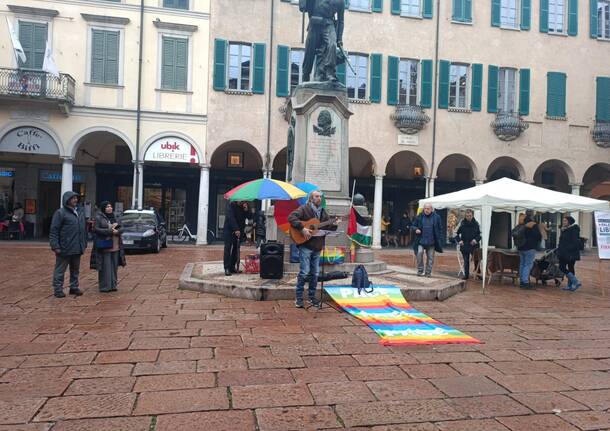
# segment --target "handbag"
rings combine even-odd
[[[259,256],[254,254],[250,254],[245,257],[244,262],[245,273],[248,274],[258,274],[260,271],[260,261]]]
[[[107,249],[112,249],[113,247],[113,240],[111,239],[101,239],[99,238],[95,240],[95,248],[102,250]]]

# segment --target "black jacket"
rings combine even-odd
[[[244,232],[245,227],[245,223],[247,216],[246,211],[236,202],[229,202],[227,206],[227,210],[225,215],[225,219],[223,228],[225,233],[231,233],[237,231]]]
[[[458,242],[463,241],[462,251],[467,252],[471,252],[478,247],[481,240],[481,235],[479,223],[473,218],[470,222],[465,219],[461,222],[457,232],[456,239]],[[471,240],[475,240],[477,244],[471,246]]]
[[[441,217],[435,212],[433,212],[429,215],[431,216],[433,221],[434,247],[436,252],[443,253],[442,242],[442,234],[443,230]],[[422,211],[419,215],[414,218],[411,228],[415,232],[418,228],[421,232],[423,229],[423,218],[425,215]],[[415,253],[417,254],[418,249],[420,241],[422,234],[416,234],[416,238],[413,242],[413,248]]]
[[[411,227],[411,221],[409,217],[404,217],[404,216],[400,218],[398,230],[403,234],[407,234],[409,231]]]
[[[531,228],[526,227],[525,232],[526,241],[524,245],[518,248],[519,251],[525,251],[534,249],[537,249],[540,242],[542,238],[539,227],[536,222]],[[530,223],[526,218],[526,224]]]
[[[256,238],[260,238],[265,239],[266,235],[266,219],[265,212],[261,210],[260,210],[256,213],[254,222],[255,224],[255,232]]]
[[[558,258],[567,261],[575,261],[580,260],[580,230],[578,224],[573,224],[561,230],[557,252]]]
[[[77,208],[76,212],[71,208],[67,206],[68,201],[73,197],[79,195],[70,191],[64,193],[62,199],[63,207],[55,211],[52,219],[49,236],[50,242],[50,246],[52,250],[60,249],[60,255],[66,256],[75,255],[82,255],[87,247],[87,242],[86,221],[83,207]]]

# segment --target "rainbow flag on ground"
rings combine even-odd
[[[380,344],[387,345],[453,344],[480,344],[480,341],[438,321],[415,309],[406,301],[398,287],[387,285],[375,285],[372,293],[360,292],[349,285],[335,285],[331,286],[324,286],[325,290],[338,305],[346,311],[364,322],[374,330],[381,337]]]

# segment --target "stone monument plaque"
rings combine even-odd
[[[307,131],[305,171],[305,181],[319,186],[321,190],[330,191],[341,191],[341,140],[342,136],[341,121],[338,116],[331,107],[324,106],[320,106],[312,112],[309,123],[311,127]]]

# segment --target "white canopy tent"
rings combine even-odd
[[[608,201],[594,199],[550,190],[506,178],[502,178],[481,185],[455,192],[420,200],[419,205],[430,204],[437,209],[451,208],[462,209],[468,208],[481,211],[482,261],[483,275],[486,271],[487,265],[487,259],[492,211],[503,212],[514,212],[529,209],[542,212],[609,211],[610,205]],[[486,278],[484,274],[482,285],[484,292]]]

